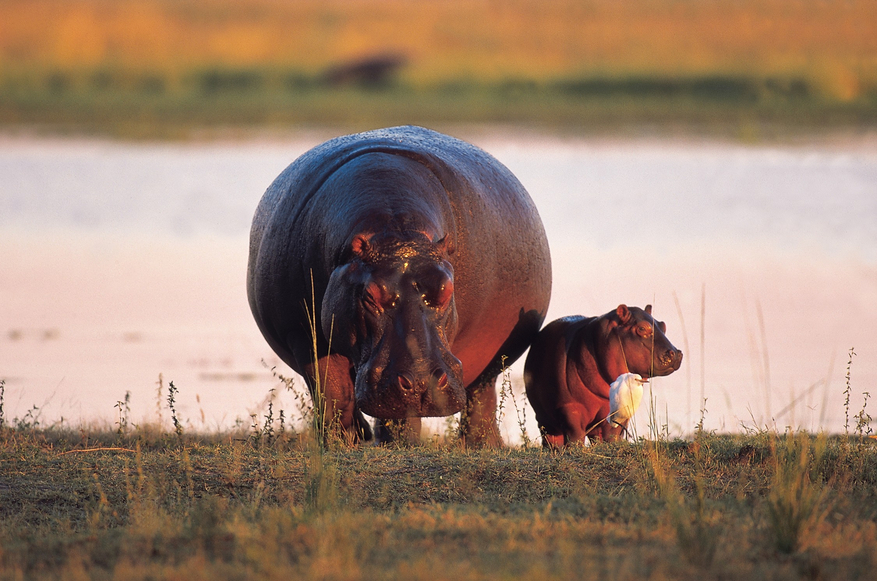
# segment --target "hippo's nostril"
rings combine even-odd
[[[439,388],[445,388],[448,384],[448,377],[446,373],[441,369],[437,369],[433,372],[433,376],[436,382],[436,386]]]
[[[661,358],[661,364],[671,369],[676,370],[681,366],[682,357],[682,353],[680,350],[672,349],[665,352]]]
[[[398,377],[398,381],[401,389],[405,392],[413,391],[414,387],[414,383],[408,376],[404,374],[400,374]]]

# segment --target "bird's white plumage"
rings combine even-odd
[[[640,404],[643,393],[643,384],[647,382],[639,374],[631,373],[623,373],[610,386],[609,398],[610,402],[610,413],[606,420],[611,425],[617,426],[622,425],[634,415]]]

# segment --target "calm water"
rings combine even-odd
[[[651,383],[658,422],[673,434],[690,432],[705,404],[706,425],[731,432],[764,424],[844,430],[843,393],[849,348],[853,348],[851,414],[858,412],[877,369],[877,152],[877,144],[768,147],[686,142],[601,142],[484,135],[470,138],[506,164],[527,187],[540,210],[552,248],[555,277],[550,319],[569,314],[603,314],[622,302],[642,306],[651,302],[675,344],[687,353],[681,371]],[[277,383],[263,365],[278,364],[251,321],[244,292],[247,234],[252,213],[264,189],[287,164],[328,135],[277,141],[187,145],[0,139],[0,378],[6,378],[5,419],[33,414],[43,422],[116,421],[115,403],[131,391],[131,421],[154,421],[158,416],[157,375],[176,382],[181,413],[194,428],[226,426],[264,412],[264,399]],[[646,405],[637,416],[638,433],[649,432]],[[284,392],[279,403],[295,415],[295,398]],[[513,367],[512,382],[521,391],[520,363]],[[518,425],[510,420],[507,435],[515,441]]]

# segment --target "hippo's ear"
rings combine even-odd
[[[454,253],[455,249],[453,243],[449,239],[448,235],[446,233],[442,238],[435,242],[435,246],[439,253],[444,256],[449,256]]]
[[[651,304],[647,304],[644,310],[646,314],[651,315],[652,313],[652,306]]]
[[[627,306],[622,304],[616,308],[616,313],[619,318],[622,325],[624,325],[628,323],[631,317],[631,314]]]
[[[362,259],[369,251],[370,245],[368,239],[362,235],[356,235],[351,242],[350,249],[354,256]]]

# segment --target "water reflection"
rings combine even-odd
[[[687,353],[683,370],[653,383],[651,396],[659,423],[673,433],[688,433],[700,417],[701,393],[706,397],[706,427],[736,431],[755,424],[843,430],[842,394],[849,347],[857,349],[852,369],[853,405],[877,370],[877,342],[870,332],[877,324],[877,146],[838,146],[748,147],[711,143],[604,143],[487,135],[472,139],[506,164],[527,187],[540,209],[552,247],[555,277],[550,319],[569,314],[601,314],[620,304],[654,304],[657,317],[667,322],[669,336]],[[272,387],[281,387],[261,363],[278,364],[251,321],[244,293],[247,234],[252,213],[264,189],[289,162],[327,135],[284,142],[162,145],[4,139],[0,145],[0,221],[3,233],[0,249],[0,376],[6,377],[6,417],[21,416],[35,404],[43,409],[43,421],[113,418],[113,405],[131,390],[133,417],[156,418],[158,373],[180,387],[179,408],[194,428],[210,429],[249,420]],[[649,433],[645,405],[636,418],[640,435]],[[519,432],[514,418],[509,416],[507,432],[513,441]],[[519,363],[512,370],[516,389],[522,389]],[[281,394],[289,411],[297,406],[291,394]]]

